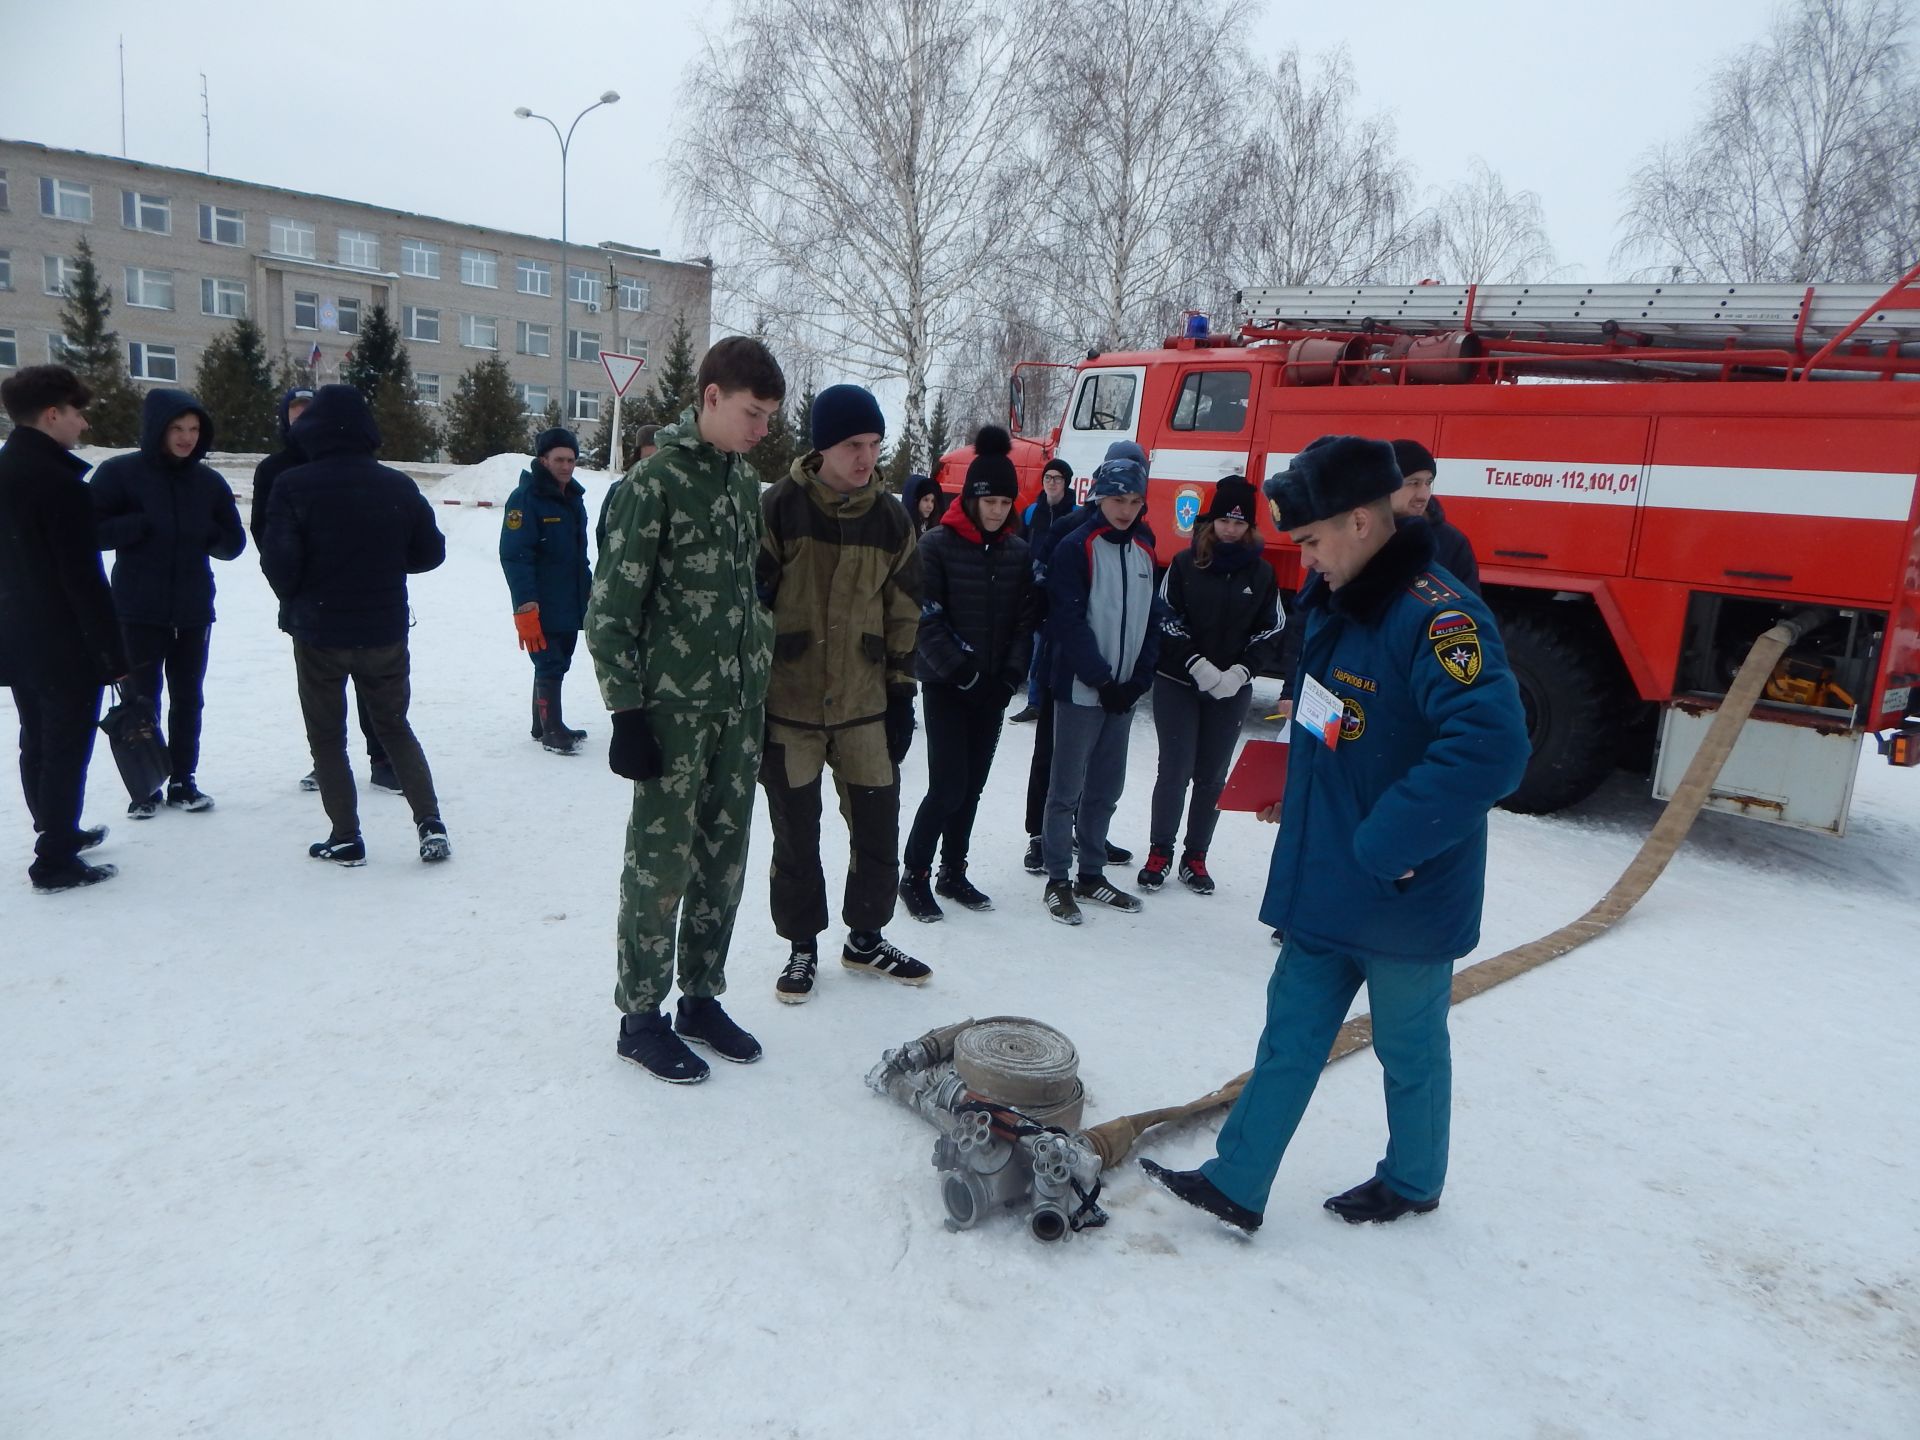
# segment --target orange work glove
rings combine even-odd
[[[542,651],[546,646],[537,603],[532,603],[515,611],[513,618],[518,635],[520,648],[530,653]]]

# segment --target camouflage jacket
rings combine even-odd
[[[881,719],[890,696],[914,693],[914,658],[922,586],[916,537],[903,506],[876,480],[859,490],[840,495],[819,479],[817,454],[796,459],[789,475],[764,493],[765,533],[757,575],[760,598],[772,611],[776,633],[774,670],[768,697],[768,720],[801,728],[831,730]]]
[[[607,541],[598,560],[584,631],[605,703],[611,711],[638,709],[680,712],[728,712],[758,707],[766,697],[772,650],[773,619],[754,595],[754,570],[763,532],[758,477],[742,457],[722,453],[700,437],[691,408],[656,435],[657,453],[631,469],[615,489],[609,505]]]

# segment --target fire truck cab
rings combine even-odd
[[[1651,764],[1656,795],[1671,795],[1751,641],[1781,618],[1815,612],[1817,622],[1776,671],[1714,791],[1713,809],[1842,834],[1864,737],[1875,733],[1893,763],[1920,762],[1920,726],[1908,719],[1920,668],[1920,266],[1893,286],[1554,285],[1277,287],[1241,291],[1238,330],[1214,336],[1202,316],[1158,349],[1092,356],[1074,365],[1063,415],[1051,435],[1016,440],[1025,501],[1049,455],[1067,458],[1081,492],[1112,441],[1133,438],[1150,456],[1148,513],[1163,564],[1186,545],[1214,481],[1234,473],[1262,482],[1323,433],[1419,440],[1439,459],[1435,494],[1472,542],[1525,699],[1534,756],[1509,808],[1548,813],[1583,799],[1620,763]],[[1289,595],[1303,579],[1296,546],[1268,529],[1267,557]],[[970,451],[946,456],[938,475],[955,489]],[[1012,418],[1020,431],[1018,370]]]

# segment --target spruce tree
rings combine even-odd
[[[642,403],[634,403],[623,407],[634,414],[633,424],[670,424],[678,421],[682,412],[694,403],[697,368],[694,362],[691,332],[683,311],[678,316],[653,387]]]
[[[530,454],[538,437],[544,431],[565,425],[560,403],[557,398],[550,398],[543,412],[530,420],[527,435],[527,449]],[[587,457],[581,457],[584,464]]]
[[[950,447],[949,433],[950,423],[944,391],[937,400],[928,428],[929,453],[926,473],[931,474],[934,467]]]
[[[87,410],[90,443],[105,446],[125,446],[138,444],[142,396],[129,377],[119,336],[107,326],[112,306],[111,289],[103,285],[86,235],[78,237],[74,279],[67,285],[61,318],[64,353],[61,360],[92,390],[93,399]]]
[[[382,438],[379,455],[390,461],[432,461],[438,456],[442,443],[442,433],[429,408],[421,399],[414,379],[409,353],[403,345],[397,347],[371,408]]]
[[[222,450],[264,453],[277,447],[276,391],[260,329],[251,319],[243,316],[206,346],[197,372],[195,391],[212,420],[214,437]]]
[[[360,335],[340,369],[341,382],[353,385],[370,403],[378,398],[382,382],[396,367],[398,357],[405,354],[399,335],[384,305],[374,305],[363,323]]]
[[[795,459],[807,450],[802,436],[804,421],[797,427],[789,418],[789,406],[783,405],[776,409],[771,417],[767,434],[760,443],[749,452],[747,458],[762,482],[770,484],[783,478],[788,474]]]
[[[886,457],[881,467],[882,483],[896,495],[903,493],[908,476],[913,473],[912,457],[907,436],[902,434],[891,451]]]
[[[447,409],[446,445],[451,459],[459,464],[473,464],[501,453],[519,453],[527,438],[524,413],[507,365],[498,355],[484,358],[459,377]]]
[[[274,382],[277,403],[278,397],[293,389],[300,388],[313,389],[318,387],[312,369],[303,361],[295,361],[284,348],[275,363]]]

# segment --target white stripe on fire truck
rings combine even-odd
[[[1149,477],[1156,480],[1212,482],[1231,474],[1246,475],[1247,452],[1193,449],[1158,448],[1150,453]]]
[[[1650,507],[1689,510],[1903,522],[1910,516],[1916,477],[1912,473],[1674,465],[1654,464],[1648,468],[1645,500]]]

